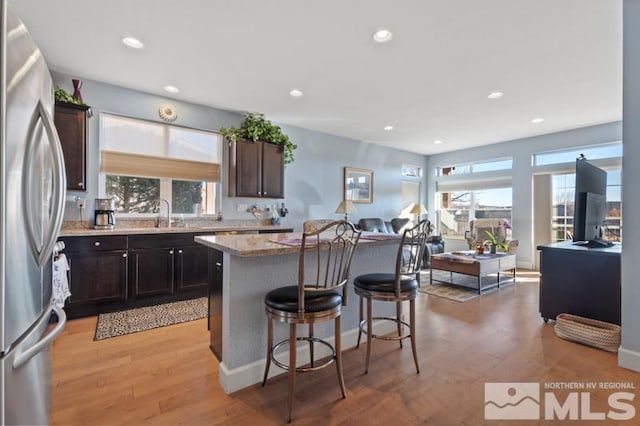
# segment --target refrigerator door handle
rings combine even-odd
[[[65,311],[61,308],[54,305],[51,308],[56,314],[58,318],[58,323],[49,333],[29,348],[16,354],[13,361],[13,368],[15,369],[19,368],[40,352],[54,340],[58,336],[65,326],[67,319]],[[41,320],[41,322],[48,322],[50,317],[46,315]],[[40,324],[33,329],[36,331],[40,329]]]
[[[33,255],[39,266],[43,267],[49,259],[53,250],[62,223],[64,210],[64,201],[66,186],[66,179],[63,154],[59,138],[52,119],[42,102],[38,100],[38,105],[30,123],[28,143],[23,170],[23,192],[22,196],[23,204],[23,211],[27,225],[28,238]],[[36,130],[39,119],[41,120],[48,139],[53,161],[52,204],[50,221],[42,242],[42,246],[38,248],[38,240],[30,212],[32,211],[30,191],[32,187],[33,165],[32,161],[37,151],[38,145],[36,138]]]

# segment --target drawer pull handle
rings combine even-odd
[[[181,254],[183,253],[183,250],[178,250],[178,253]]]
[[[121,256],[124,258],[128,257],[127,256],[127,254],[125,253]]]
[[[97,247],[101,245],[101,243],[99,242],[95,242],[94,245],[95,246]]]
[[[169,254],[173,255],[174,254],[174,250],[170,250],[169,253]]]
[[[222,263],[218,262],[217,262],[214,264],[218,267],[221,267],[222,265]]]

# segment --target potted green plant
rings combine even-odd
[[[246,114],[244,120],[239,128],[232,127],[228,128],[220,128],[219,133],[231,144],[235,143],[239,137],[249,140],[256,141],[260,140],[278,145],[284,146],[284,161],[286,165],[294,161],[293,151],[298,147],[290,141],[288,135],[284,134],[279,126],[275,125],[265,118],[264,114],[256,113]]]
[[[54,97],[56,102],[60,102],[70,104],[82,106],[86,106],[86,104],[80,99],[70,94],[64,90],[58,87],[54,91]]]
[[[503,241],[499,241],[493,233],[487,230],[485,232],[489,238],[489,239],[484,242],[490,244],[490,251],[493,255],[494,254],[496,253],[496,249],[499,247],[505,251],[506,253],[509,249],[509,244]]]

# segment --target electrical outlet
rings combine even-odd
[[[85,205],[86,201],[85,199],[77,198],[76,199],[76,205],[78,209],[84,209],[86,204]]]

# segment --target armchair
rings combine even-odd
[[[497,241],[508,245],[508,249],[506,251],[510,254],[515,254],[518,246],[518,240],[510,240],[510,234],[511,226],[508,221],[504,219],[488,218],[483,218],[481,219],[475,219],[470,221],[470,229],[466,234],[469,249],[474,250],[479,245],[484,245],[486,241],[490,241],[491,239],[487,233],[487,231],[494,235]]]

